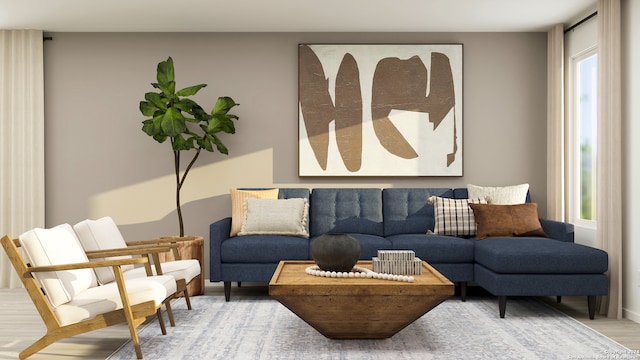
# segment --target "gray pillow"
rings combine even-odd
[[[238,235],[284,235],[299,236],[308,238],[309,234],[307,230],[308,212],[308,201],[304,198],[276,199],[269,199],[247,198],[245,202],[245,214],[244,223]]]

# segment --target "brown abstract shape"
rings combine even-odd
[[[423,103],[425,99],[427,83],[427,69],[418,56],[414,56],[407,60],[402,60],[398,58],[384,58],[379,61],[374,72],[372,91],[371,113],[374,130],[382,146],[391,153],[404,159],[416,158],[418,154],[395,126],[388,117],[392,109],[412,111],[419,111],[419,104]]]
[[[337,145],[342,158],[343,162],[348,170],[353,172],[360,170],[362,159],[362,100],[358,66],[356,61],[352,55],[347,53],[343,58],[336,77],[335,94],[335,124]]]
[[[441,53],[431,53],[431,65],[432,75],[429,94],[427,97],[428,72],[425,65],[418,56],[414,56],[407,60],[402,60],[398,58],[385,58],[379,61],[374,73],[371,108],[372,112],[372,120],[375,132],[381,144],[391,153],[406,159],[415,158],[418,154],[393,124],[388,117],[392,109],[409,111],[429,113],[429,121],[434,124],[434,130],[440,124],[455,104],[455,97],[452,71],[448,57]],[[458,145],[454,145],[453,153],[447,155],[447,165],[453,163]],[[454,124],[454,132],[453,136],[455,141],[457,129]]]
[[[300,45],[299,50],[299,96],[301,109],[310,145],[319,164],[324,171],[327,167],[329,138],[329,124],[335,117],[335,109],[330,95],[328,89],[328,80],[325,76],[322,65],[314,52],[306,45]]]

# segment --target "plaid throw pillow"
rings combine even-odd
[[[435,196],[431,196],[428,200],[429,203],[434,205],[435,225],[433,232],[434,234],[454,236],[474,236],[476,233],[476,224],[473,211],[469,206],[469,203],[473,203],[486,204],[487,202],[483,199],[457,199],[443,198]]]

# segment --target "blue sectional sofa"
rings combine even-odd
[[[426,261],[457,285],[462,301],[466,298],[467,283],[473,282],[498,297],[500,317],[504,317],[507,296],[558,296],[587,296],[590,318],[594,318],[596,296],[607,295],[608,281],[605,273],[608,267],[608,257],[605,251],[574,243],[573,225],[555,221],[540,219],[541,226],[548,237],[492,237],[481,239],[427,234],[435,225],[434,206],[426,201],[431,196],[458,199],[467,199],[467,188],[314,188],[281,188],[278,195],[279,199],[306,198],[309,205],[308,237],[273,235],[247,235],[230,237],[231,216],[210,224],[210,282],[224,282],[225,298],[229,302],[232,282],[269,282],[280,260],[311,260],[310,244],[313,239],[325,233],[348,233],[358,239],[362,247],[361,258],[369,260],[380,250],[391,249],[413,250],[419,258]]]

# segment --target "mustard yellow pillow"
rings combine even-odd
[[[245,202],[247,198],[277,199],[279,191],[276,187],[276,189],[260,190],[247,190],[231,189],[230,191],[232,210],[232,218],[230,234],[231,237],[236,236],[242,228],[245,217]]]

